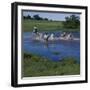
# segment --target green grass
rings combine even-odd
[[[56,30],[61,31],[59,30],[64,31],[79,31],[79,29],[65,29],[63,26],[63,22],[61,21],[52,21],[38,20],[27,20],[23,19],[22,22],[22,29],[25,33],[26,32],[32,31],[34,26],[37,26],[39,31],[50,31],[48,32],[53,31],[58,31]]]
[[[42,57],[30,54],[26,54],[25,52],[24,56],[22,70],[22,77],[30,77],[43,76],[47,76],[62,75],[75,75],[80,74],[80,64],[76,62],[75,58],[71,57],[64,58],[62,61],[58,61],[56,62]]]

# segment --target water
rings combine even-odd
[[[80,41],[79,40],[77,41],[72,41],[74,40],[70,41],[64,41],[62,40],[54,42],[45,43],[37,41],[34,41],[30,39],[31,35],[31,32],[24,32],[23,35],[23,46],[24,52],[27,52],[37,55],[48,58],[54,61],[56,61],[60,60],[65,57],[73,57],[77,58],[77,61],[80,61]],[[76,37],[80,38],[80,33],[79,32],[75,32],[72,34]],[[60,32],[52,32],[58,37],[60,34]]]

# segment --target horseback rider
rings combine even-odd
[[[33,33],[37,34],[38,30],[37,32],[37,27],[34,27],[33,32]]]

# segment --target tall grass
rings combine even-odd
[[[80,64],[76,62],[75,58],[71,57],[69,57],[65,58],[60,61],[53,61],[42,57],[30,54],[26,54],[25,52],[24,56],[22,70],[22,74],[23,72],[22,77],[30,77],[43,76],[47,76],[62,75],[76,75],[80,74]]]

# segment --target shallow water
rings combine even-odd
[[[77,58],[77,61],[80,61],[80,41],[79,40],[77,41],[72,41],[74,40],[70,41],[64,41],[62,40],[54,42],[45,43],[37,41],[34,41],[30,39],[31,35],[31,32],[24,32],[23,35],[23,46],[24,52],[28,52],[33,54],[45,57],[50,59],[56,61],[60,60],[65,57],[73,57]],[[73,32],[73,35],[76,37],[80,38],[80,33],[78,32]],[[52,32],[58,37],[60,34],[60,32]]]

